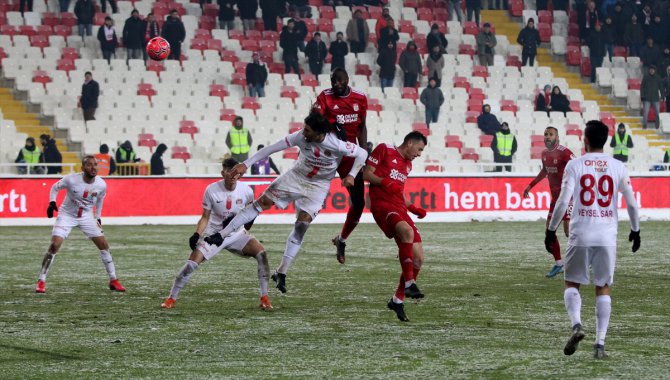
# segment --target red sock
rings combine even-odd
[[[405,297],[404,292],[405,287],[405,283],[404,276],[401,274],[399,282],[395,295],[396,298],[402,301],[404,301]]]
[[[552,254],[554,258],[556,261],[561,260],[561,255],[560,244],[558,240],[557,238],[552,248]]]
[[[356,227],[358,224],[362,214],[363,210],[352,206],[348,210],[346,219],[341,231],[340,236],[343,239],[347,239]]]
[[[420,272],[420,268],[415,266],[413,267],[413,271],[415,282],[418,278],[419,272]]]
[[[414,243],[398,243],[399,249],[399,258],[402,270],[403,278],[404,276],[405,281],[409,281],[414,280],[413,263],[413,252],[412,248]]]

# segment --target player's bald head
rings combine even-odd
[[[91,160],[96,161],[96,158],[92,155],[87,155],[83,157],[81,162],[82,166],[85,165],[88,160]]]
[[[549,126],[544,129],[546,130],[553,130],[556,135],[558,135],[558,131],[557,128],[556,128],[552,126]]]

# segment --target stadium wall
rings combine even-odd
[[[545,219],[549,207],[550,197],[547,181],[543,181],[533,189],[529,198],[525,200],[522,195],[524,189],[533,177],[525,175],[514,176],[486,175],[477,174],[470,176],[412,176],[406,185],[406,194],[414,203],[428,210],[430,214],[422,221],[429,222],[485,221],[529,221]],[[211,177],[107,177],[108,190],[103,209],[104,224],[194,224],[201,213],[202,196],[207,185],[218,179]],[[50,188],[59,178],[51,176],[29,177],[15,177],[0,178],[0,226],[19,225],[50,225],[54,222],[45,217]],[[642,220],[670,220],[670,175],[651,173],[643,175],[633,175],[632,180],[636,198],[641,206]],[[344,221],[349,199],[347,191],[341,187],[339,180],[334,180],[322,211],[316,221],[320,223],[340,223]],[[274,208],[259,216],[258,223],[284,223],[294,221],[294,208],[283,210]],[[260,195],[274,177],[245,177],[244,180],[252,186],[256,195]],[[361,222],[374,222],[369,213],[365,213]],[[59,205],[65,196],[65,191],[60,191],[58,199]],[[623,221],[628,217],[624,210],[618,214]],[[619,195],[619,208],[626,208]]]

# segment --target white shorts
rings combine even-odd
[[[242,251],[249,241],[255,238],[254,236],[249,234],[243,227],[238,231],[233,233],[224,239],[223,244],[219,246],[207,244],[204,240],[204,236],[199,240],[196,246],[196,249],[201,252],[206,259],[209,260],[219,253],[221,250],[226,249],[230,252],[238,255],[243,256]]]
[[[52,236],[57,236],[64,239],[68,237],[71,231],[74,227],[78,227],[89,239],[97,237],[104,236],[102,228],[98,223],[96,219],[94,219],[92,214],[87,214],[79,218],[68,215],[64,213],[59,213],[52,230]]]
[[[330,188],[330,181],[308,179],[290,169],[273,181],[263,194],[269,198],[279,207],[285,209],[291,201],[295,201],[295,205],[296,209],[308,213],[314,219],[323,207],[327,195]]]
[[[574,246],[568,245],[565,257],[564,276],[564,280],[581,284],[589,284],[589,267],[593,274],[593,284],[600,287],[613,284],[613,278],[616,260],[616,247],[605,246],[599,247],[590,247]]]

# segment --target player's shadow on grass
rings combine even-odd
[[[7,349],[14,350],[20,352],[28,353],[37,355],[41,355],[47,358],[57,360],[83,360],[86,358],[82,356],[69,355],[57,353],[49,351],[19,346],[0,343],[0,349]],[[16,358],[21,360],[25,360],[25,358]]]

